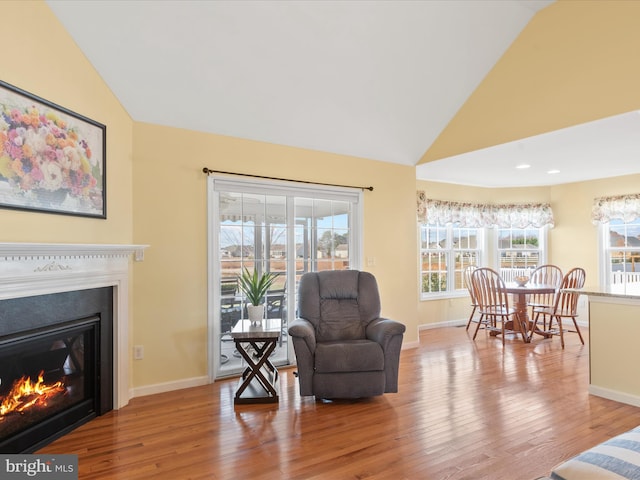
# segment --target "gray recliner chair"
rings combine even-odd
[[[399,359],[405,325],[396,321],[380,317],[381,306],[376,278],[368,272],[350,270],[313,272],[301,276],[298,292],[298,318],[289,326],[288,333],[292,339],[297,361],[300,395],[305,396],[314,395],[318,398],[330,399],[370,397],[398,391],[398,377]]]

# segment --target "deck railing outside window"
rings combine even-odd
[[[640,284],[640,272],[611,272],[611,284],[629,284],[636,283]]]

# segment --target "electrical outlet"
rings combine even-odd
[[[139,360],[143,359],[144,355],[144,347],[141,345],[137,345],[135,346],[134,347],[134,358],[135,360]]]

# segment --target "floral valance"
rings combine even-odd
[[[611,196],[595,198],[592,209],[592,221],[594,224],[605,223],[613,219],[620,219],[628,223],[640,217],[640,194],[630,194],[626,195]]]
[[[463,227],[476,228],[489,228],[493,227],[504,228],[538,228],[548,225],[553,228],[554,224],[553,212],[550,205],[541,203],[515,204],[488,204],[456,202],[427,199],[424,191],[417,191],[417,211],[418,221],[422,223],[435,223],[439,224],[458,223]]]

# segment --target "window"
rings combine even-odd
[[[603,235],[603,249],[606,266],[603,270],[605,274],[604,284],[610,286],[616,285],[624,288],[628,285],[640,282],[640,217],[628,223],[620,219],[613,219],[605,223],[601,223],[601,231]]]
[[[520,275],[529,275],[532,270],[546,261],[546,253],[545,248],[547,227],[537,228],[465,228],[456,223],[446,225],[424,224],[420,225],[421,281],[421,293],[423,298],[435,298],[467,293],[463,278],[463,271],[468,265],[489,266],[499,271],[504,280],[508,282]],[[640,255],[638,269],[640,276]]]
[[[421,259],[421,294],[440,294],[466,290],[463,280],[462,272],[469,265],[480,265],[480,260],[482,249],[482,229],[472,228],[461,228],[457,224],[439,225],[421,224],[420,229]]]
[[[281,319],[283,335],[271,359],[276,365],[290,364],[293,359],[293,351],[286,333],[286,324],[294,319],[298,281],[302,274],[312,271],[348,269],[359,269],[361,265],[361,236],[362,192],[356,189],[320,187],[292,183],[240,180],[211,176],[209,180],[209,302],[211,306],[209,316],[210,370],[217,377],[240,374],[245,366],[237,353],[229,334],[237,323],[247,318],[246,300],[238,289],[237,277],[243,270],[278,273],[278,278],[265,297],[266,317]]]
[[[499,269],[501,275],[505,281],[512,281],[516,276],[523,275],[527,275],[535,268],[544,263],[545,254],[544,247],[545,229],[544,228],[501,228],[497,229],[497,254]]]
[[[547,229],[554,226],[553,213],[548,203],[502,204],[489,204],[454,202],[427,198],[424,191],[417,191],[417,218],[420,223],[420,266],[422,299],[461,295],[466,292],[462,272],[468,265],[487,266],[499,271],[505,281],[511,281],[516,276],[529,273],[534,268],[546,261],[545,249]],[[488,235],[490,230],[495,231],[495,235]]]
[[[353,216],[353,206],[350,202],[346,201],[312,198],[297,197],[294,199],[295,205],[295,234],[297,263],[295,272],[299,275],[308,271],[337,270],[353,268],[358,268],[351,258],[353,254],[350,244],[350,220]]]

